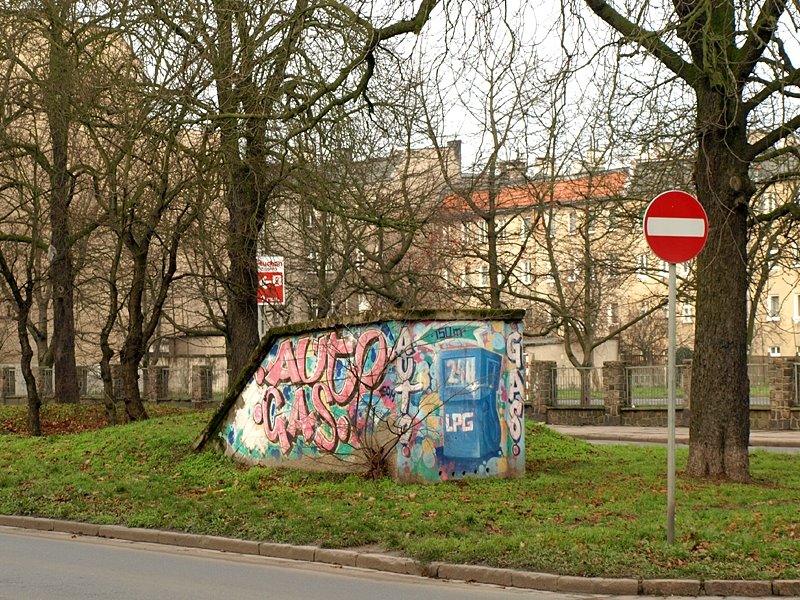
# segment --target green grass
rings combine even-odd
[[[42,516],[212,534],[248,539],[339,547],[378,545],[423,560],[446,560],[565,574],[601,576],[733,578],[800,578],[800,456],[755,452],[752,457],[753,484],[708,484],[679,475],[677,487],[676,545],[666,544],[666,456],[663,447],[597,446],[559,435],[539,425],[528,425],[526,477],[516,480],[470,480],[434,485],[398,485],[389,480],[367,481],[355,475],[299,472],[287,469],[244,468],[215,452],[192,453],[189,445],[207,422],[209,412],[158,416],[148,421],[77,434],[31,438],[12,434],[0,435],[0,513]],[[684,468],[686,453],[678,450],[678,469]]]

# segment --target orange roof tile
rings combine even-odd
[[[622,195],[629,173],[625,170],[615,170],[589,176],[589,175],[546,182],[536,182],[521,186],[506,187],[498,190],[495,200],[496,210],[519,208],[545,203],[565,204],[593,199],[607,198]],[[472,209],[462,195],[451,194],[444,198],[444,207],[458,211],[468,211]],[[472,194],[471,199],[478,209],[488,208],[489,198],[489,191],[483,190]]]

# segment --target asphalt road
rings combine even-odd
[[[440,581],[364,570],[158,545],[82,537],[46,532],[30,532],[2,528],[0,532],[0,599],[48,600],[97,599],[132,600],[232,600],[250,598],[292,600],[405,600],[409,599],[442,600],[516,600],[539,598],[553,600],[586,598],[586,595],[549,593],[482,585]]]

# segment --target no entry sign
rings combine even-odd
[[[706,243],[708,232],[708,222],[705,210],[696,198],[685,192],[673,190],[662,193],[652,200],[644,213],[644,230],[646,239],[650,247],[659,258],[670,263],[681,263],[690,260],[696,256]]]

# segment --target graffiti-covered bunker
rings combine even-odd
[[[214,439],[228,455],[243,463],[358,472],[388,471],[397,481],[439,481],[469,477],[512,477],[524,474],[524,419],[525,375],[522,341],[522,310],[484,310],[480,311],[423,311],[382,313],[336,321],[318,321],[271,329],[263,339],[196,444],[197,448]]]

